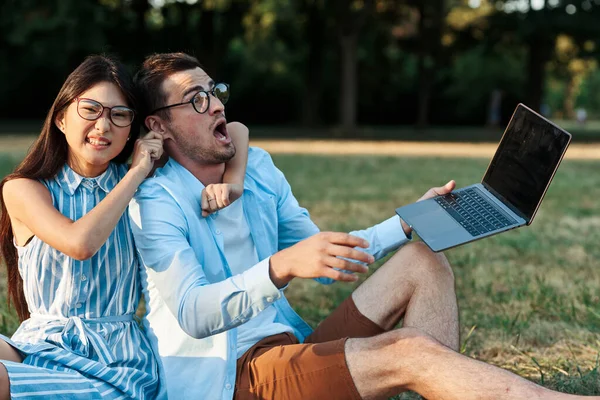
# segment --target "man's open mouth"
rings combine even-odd
[[[227,130],[226,122],[223,120],[216,125],[213,135],[219,140],[222,141],[227,141],[229,140],[229,136]]]

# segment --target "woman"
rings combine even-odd
[[[132,81],[122,66],[112,59],[102,56],[93,56],[86,59],[65,81],[47,116],[40,136],[18,168],[0,183],[1,200],[0,243],[3,257],[8,269],[8,292],[22,323],[11,339],[0,340],[0,399],[42,396],[52,398],[86,399],[105,398],[154,398],[159,385],[157,366],[149,344],[134,318],[140,294],[134,245],[125,211],[132,196],[162,154],[162,137],[153,131],[139,140]],[[228,176],[243,179],[245,169],[238,160],[246,156],[241,151],[235,167],[228,168]],[[229,192],[229,187],[213,189],[212,193]],[[131,167],[125,164],[133,151]]]

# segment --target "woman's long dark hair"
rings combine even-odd
[[[94,55],[87,58],[67,77],[47,115],[39,137],[30,148],[25,158],[16,168],[13,173],[5,177],[0,183],[0,254],[6,265],[7,269],[8,303],[13,303],[21,322],[29,317],[29,311],[25,299],[23,288],[23,282],[18,270],[18,254],[13,242],[13,236],[12,227],[2,194],[3,187],[6,182],[13,179],[24,178],[35,180],[42,180],[54,177],[67,161],[68,151],[68,145],[65,136],[56,126],[54,122],[58,114],[66,109],[78,96],[98,83],[105,82],[113,83],[121,90],[127,101],[127,105],[135,110],[137,105],[134,95],[134,89],[132,79],[122,64],[115,59],[104,55]],[[126,163],[133,150],[133,146],[139,134],[139,119],[135,118],[131,126],[130,137],[121,153],[112,160],[117,163]]]

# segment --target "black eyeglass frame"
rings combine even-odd
[[[77,105],[76,110],[78,115],[83,119],[89,121],[96,121],[104,114],[104,110],[108,110],[109,120],[117,127],[123,128],[131,126],[135,118],[135,110],[125,106],[120,105],[111,107],[104,106],[103,104],[94,99],[78,97],[77,99]],[[81,115],[79,109],[79,105],[82,100],[89,101],[97,104],[101,106],[101,110],[95,118],[87,118]],[[113,109],[122,109],[130,111],[132,115],[130,122],[126,125],[120,125],[116,123],[113,119],[112,112]]]
[[[152,115],[159,111],[170,108],[183,105],[191,104],[196,112],[200,114],[206,113],[210,107],[210,95],[218,99],[222,102],[223,105],[227,103],[229,98],[229,94],[225,101],[221,100],[215,93],[215,91],[219,85],[225,85],[227,89],[227,93],[231,89],[229,84],[222,82],[218,82],[220,83],[215,84],[213,88],[207,91],[205,90],[200,90],[194,94],[190,100],[183,102],[160,107],[149,113]],[[194,100],[199,93],[205,93],[207,100],[207,106],[205,110],[201,112],[197,109]]]

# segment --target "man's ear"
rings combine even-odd
[[[60,112],[56,114],[54,121],[53,121],[57,128],[64,134],[65,132],[65,115],[66,113],[64,111],[60,111]]]
[[[146,117],[145,122],[146,127],[150,130],[159,133],[163,135],[163,139],[171,139],[173,138],[171,134],[169,129],[167,129],[166,125],[160,117],[153,115]]]

